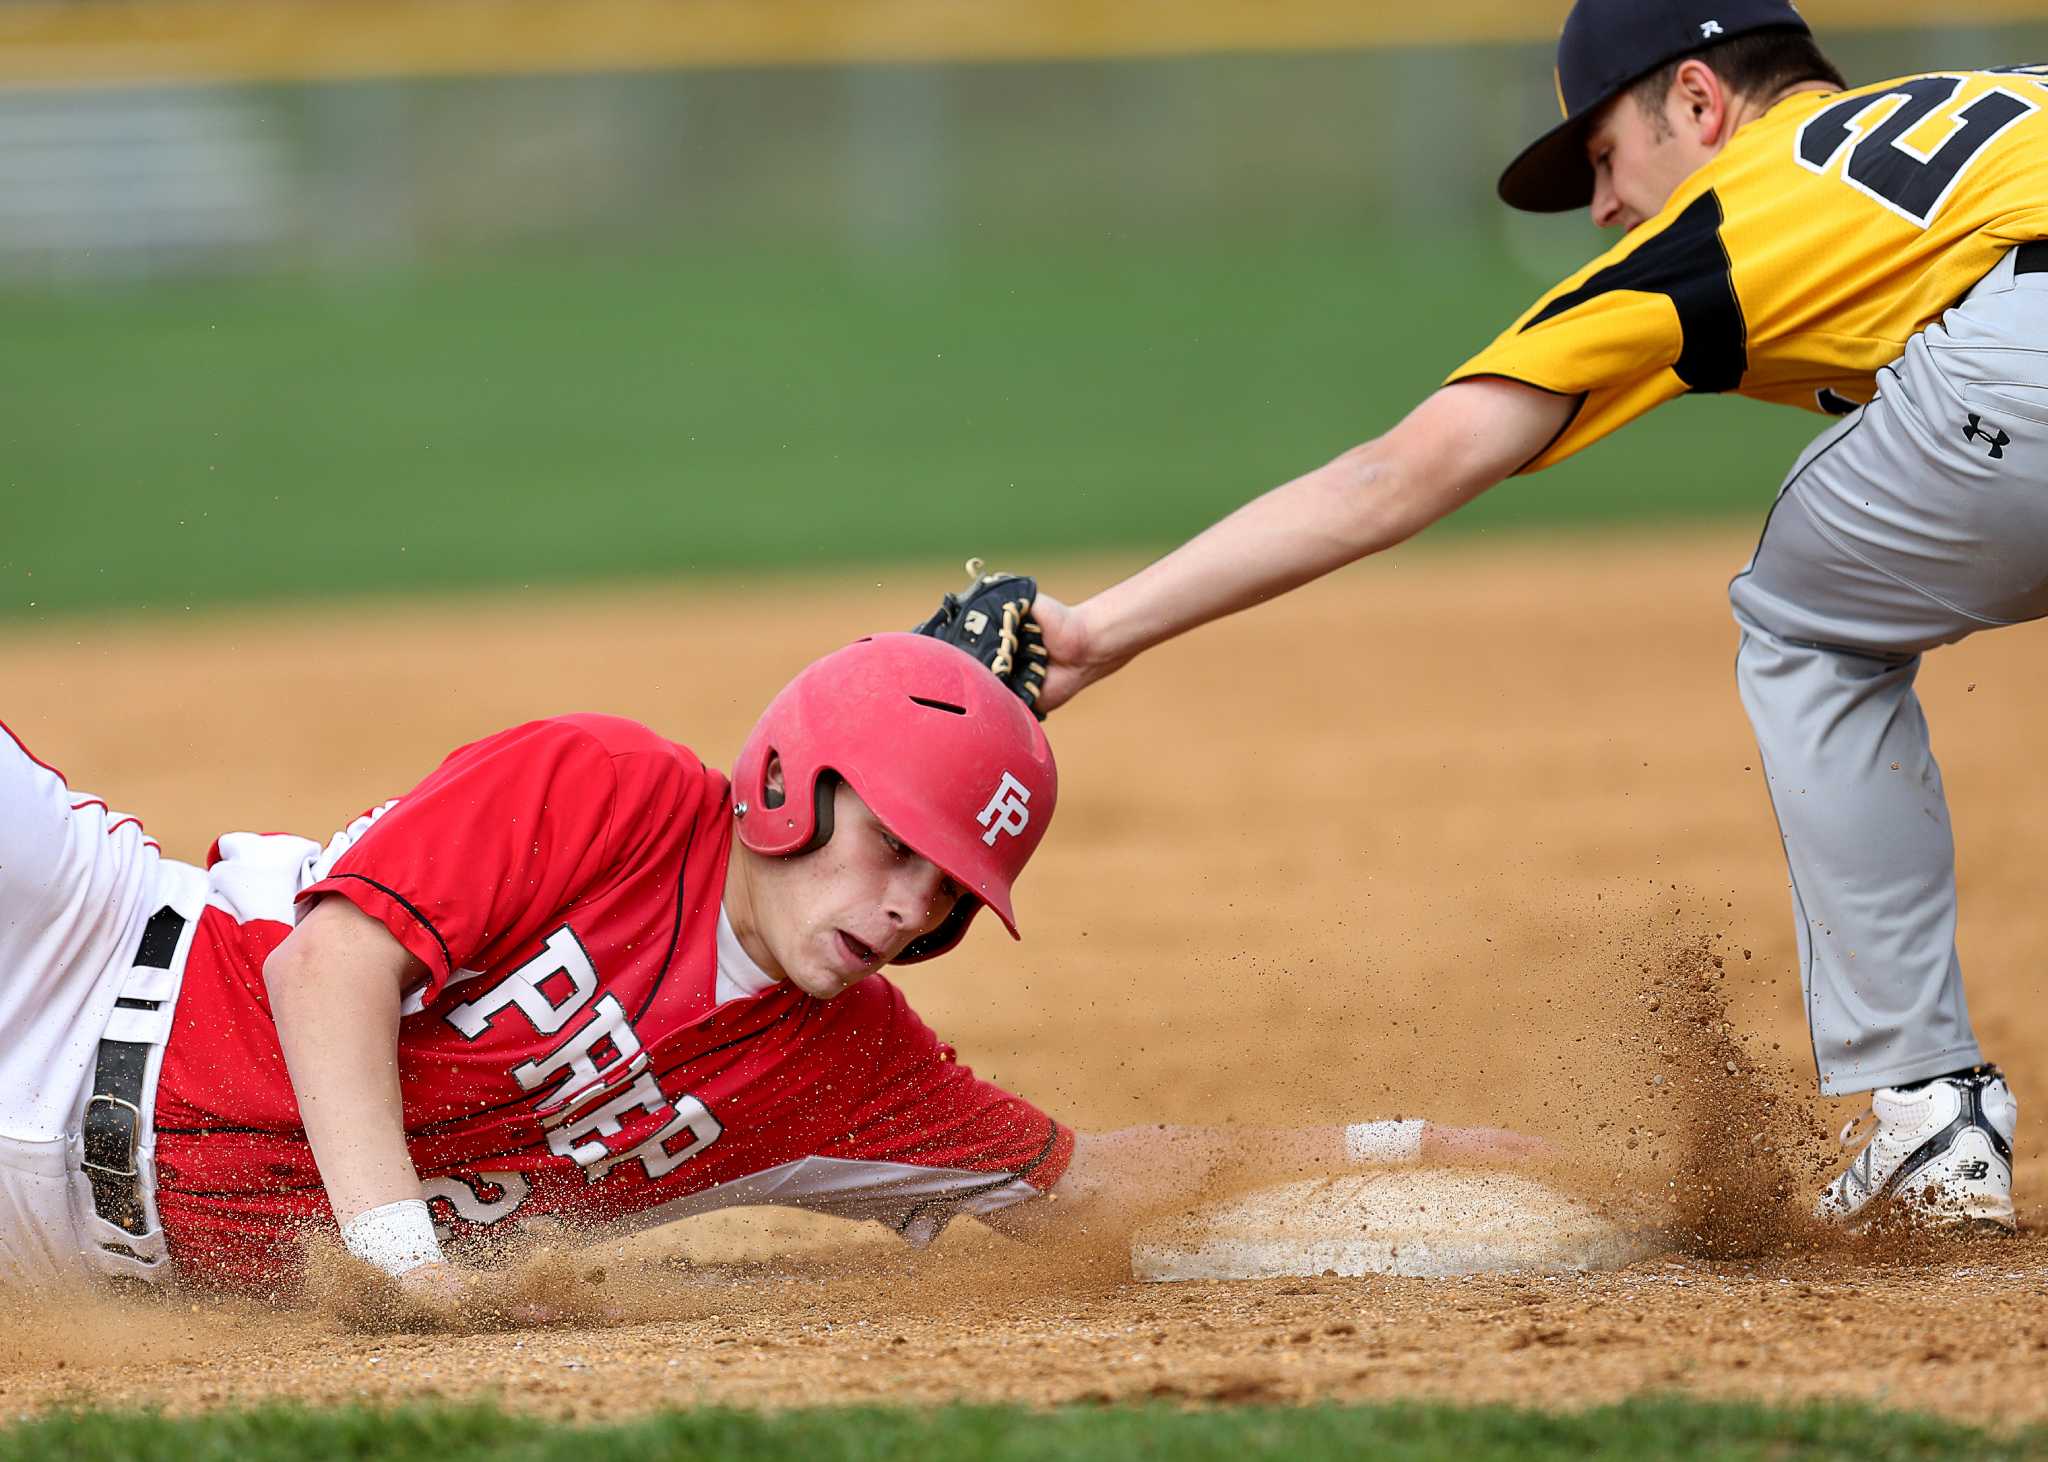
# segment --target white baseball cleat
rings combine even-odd
[[[1823,1192],[1815,1209],[1820,1219],[1848,1226],[1858,1225],[1889,1204],[1898,1203],[1919,1217],[1946,1222],[1982,1222],[2011,1232],[2016,1227],[2012,1199],[2012,1143],[2018,1106],[2000,1071],[1986,1065],[1971,1071],[1873,1091],[1871,1112],[1843,1128],[1842,1146],[1852,1146],[1865,1121],[1875,1117],[1875,1129],[1853,1161]]]

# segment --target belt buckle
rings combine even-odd
[[[128,1142],[128,1165],[125,1169],[110,1167],[92,1162],[88,1157],[81,1157],[81,1167],[86,1170],[124,1179],[139,1179],[141,1175],[136,1159],[142,1130],[142,1115],[138,1104],[107,1093],[95,1093],[89,1098],[86,1108],[88,1122],[94,1103],[105,1103],[112,1107],[126,1110],[133,1119]]]

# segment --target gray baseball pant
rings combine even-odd
[[[1911,1082],[1980,1063],[1955,948],[1957,903],[1954,847],[1947,802],[1914,683],[1922,653],[1984,629],[2048,616],[2048,271],[2048,245],[2012,252],[1963,302],[1910,341],[1901,359],[1880,373],[1878,398],[1816,440],[1785,481],[1750,564],[1731,582],[1730,597],[1741,633],[1736,669],[1790,866],[1803,991],[1822,1092],[1834,1095]]]

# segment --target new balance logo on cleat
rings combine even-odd
[[[1962,436],[1967,444],[1981,440],[1989,445],[1989,457],[1996,460],[2005,457],[2004,448],[2011,444],[2011,437],[1994,425],[1988,428],[1984,427],[1979,414],[1971,413]]]
[[[2018,1107],[1997,1068],[1982,1067],[1901,1087],[1878,1088],[1872,1095],[1873,1131],[1852,1162],[1823,1192],[1815,1210],[1824,1220],[1857,1227],[1886,1207],[1903,1208],[1921,1221],[1974,1222],[2009,1231],[2016,1226],[2011,1198],[2013,1137]],[[1855,1142],[1860,1120],[1843,1130],[1844,1146]]]

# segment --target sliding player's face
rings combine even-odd
[[[951,912],[962,891],[941,870],[903,844],[843,781],[834,788],[833,832],[823,847],[801,856],[774,860],[761,870],[760,929],[784,978],[814,997],[829,1000],[890,962],[916,939],[940,926]]]

